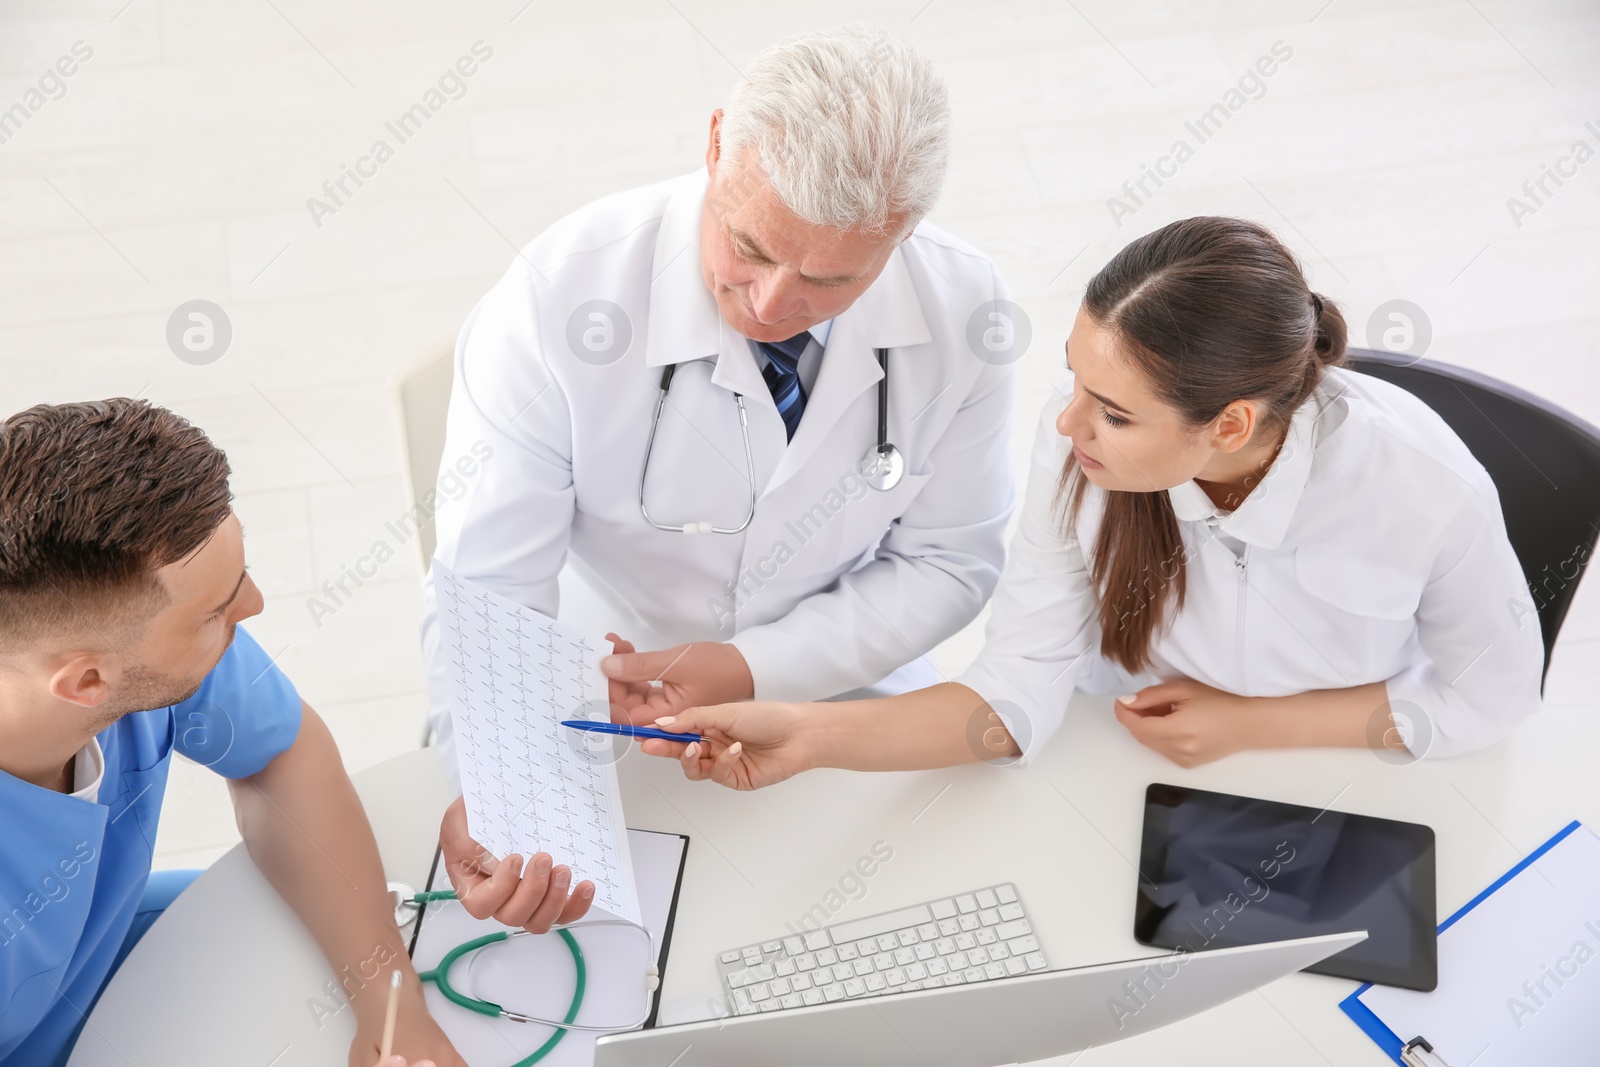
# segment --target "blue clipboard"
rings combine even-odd
[[[1403,1064],[1401,1053],[1406,1040],[1395,1034],[1360,998],[1373,984],[1367,982],[1340,1002],[1340,1009],[1359,1027],[1397,1064]],[[1575,819],[1440,924],[1437,933],[1443,932],[1580,827],[1581,823]]]

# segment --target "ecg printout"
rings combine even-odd
[[[618,917],[638,923],[640,914],[611,748],[586,748],[581,734],[559,725],[562,719],[586,718],[591,708],[608,708],[606,685],[598,664],[606,644],[455,574],[435,558],[433,565],[441,635],[451,672],[451,710],[471,837],[500,858],[514,852],[527,858],[542,850],[573,870],[572,884],[588,878],[596,884],[595,905]]]

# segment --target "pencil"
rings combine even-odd
[[[401,986],[401,973],[396,969],[392,973],[379,1061],[380,1064],[386,1064],[392,1055],[393,1039],[397,1015],[399,993]]]

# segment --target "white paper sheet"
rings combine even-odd
[[[1438,943],[1439,986],[1431,994],[1386,987],[1370,988],[1360,999],[1403,1041],[1423,1035],[1452,1067],[1514,1067],[1537,1064],[1543,1067],[1592,1067],[1600,1057],[1600,911],[1600,838],[1582,825],[1441,933]]]
[[[441,635],[451,667],[451,709],[470,832],[475,840],[501,858],[514,852],[526,858],[542,850],[573,870],[573,883],[590,878],[596,885],[595,906],[621,918],[639,922],[639,909],[611,748],[585,744],[585,735],[559,725],[563,719],[606,718],[607,694],[598,659],[609,649],[603,639],[586,637],[565,625],[457,575],[435,558],[433,562]]]
[[[499,1003],[511,1010],[542,1017],[563,1018],[573,991],[573,965],[566,947],[553,935],[517,939],[510,945],[491,948],[482,962],[470,967],[465,957],[451,971],[451,980],[470,995]],[[645,1007],[643,934],[629,927],[598,927],[586,930],[581,922],[572,929],[584,952],[588,974],[587,992],[576,1022],[603,1025],[640,1016]],[[447,1001],[430,982],[424,989],[430,1012],[470,1067],[504,1067],[531,1053],[550,1037],[553,1028],[483,1016]],[[666,927],[686,845],[678,835],[628,829],[627,835],[637,874],[642,921],[656,941],[659,965],[667,964]],[[431,969],[452,947],[503,928],[496,920],[475,920],[456,902],[427,905],[412,958],[418,970]],[[597,1033],[570,1030],[539,1067],[574,1067],[592,1064]],[[441,864],[429,888],[451,888]]]

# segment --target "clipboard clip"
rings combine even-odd
[[[1401,1052],[1401,1063],[1407,1067],[1449,1067],[1448,1063],[1436,1052],[1426,1038],[1420,1035],[1406,1043]]]

